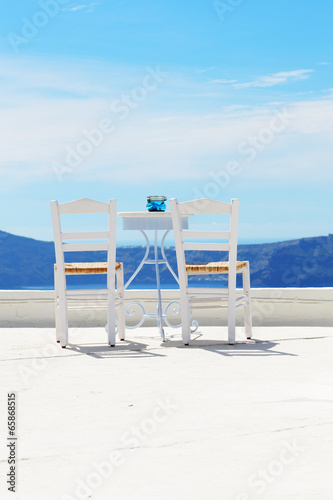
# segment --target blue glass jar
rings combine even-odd
[[[148,196],[147,199],[147,207],[149,212],[161,211],[165,211],[166,209],[165,201],[168,199],[164,196]]]

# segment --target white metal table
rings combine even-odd
[[[162,305],[159,266],[162,264],[166,265],[175,280],[179,283],[178,277],[173,270],[170,265],[165,254],[164,245],[165,240],[172,227],[171,212],[121,212],[117,215],[123,218],[123,230],[139,230],[145,239],[146,247],[145,254],[137,268],[124,286],[125,291],[144,265],[145,264],[155,265],[158,302],[157,307],[157,312],[153,314],[149,314],[145,312],[143,305],[138,302],[133,302],[127,306],[126,313],[130,316],[129,307],[134,304],[141,308],[142,313],[142,317],[139,323],[130,328],[136,328],[141,326],[145,318],[156,318],[158,327],[162,341],[166,340],[163,325],[163,319],[169,327],[178,327],[182,325],[174,325],[168,322],[167,315],[167,311],[170,306],[174,304],[178,304],[178,313],[180,309],[179,304],[175,301],[170,302],[166,307],[163,314]],[[151,244],[146,231],[154,231],[154,259],[148,259]],[[158,251],[158,245],[159,231],[164,231],[161,240],[161,252],[162,258],[159,258]],[[188,217],[182,217],[182,225],[184,229],[188,229]]]

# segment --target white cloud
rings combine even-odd
[[[210,83],[217,84],[226,84],[235,83],[238,81],[236,80],[219,79],[214,79],[213,81],[212,79]]]
[[[86,5],[78,5],[76,6],[69,6],[65,8],[61,9],[65,11],[73,12],[84,9],[85,7],[86,9]]]
[[[195,94],[194,90],[205,89],[206,82],[194,81],[178,75],[178,79],[172,77],[153,94],[130,110],[128,118],[122,120],[111,111],[110,104],[139,83],[144,72],[131,69],[105,68],[99,64],[81,61],[61,69],[55,65],[54,72],[47,68],[39,71],[27,63],[23,68],[24,78],[19,79],[20,70],[12,66],[0,66],[0,73],[5,83],[5,92],[0,101],[0,132],[2,139],[0,158],[0,168],[8,186],[16,184],[18,179],[27,184],[37,178],[55,178],[52,168],[53,161],[65,162],[67,147],[77,148],[79,142],[86,139],[83,131],[95,129],[103,118],[115,120],[115,131],[108,135],[67,177],[73,179],[79,174],[81,180],[114,180],[132,183],[142,183],[157,172],[160,179],[206,180],[209,171],[221,169],[231,160],[239,161],[243,166],[241,179],[297,179],[298,175],[305,182],[332,180],[330,159],[333,155],[332,135],[333,127],[333,98],[330,94],[324,98],[288,104],[288,112],[293,115],[288,126],[275,133],[267,144],[267,130],[275,114],[286,106],[282,101],[259,105],[240,105],[236,97],[211,96],[214,111],[207,112],[207,108],[189,100],[191,107],[180,107],[173,101],[180,88],[190,96]],[[252,162],[247,162],[247,156],[239,152],[240,144],[259,137],[258,153]],[[81,81],[86,92],[75,91]],[[108,90],[100,86],[100,81],[109,82]],[[290,73],[280,73],[281,78],[291,77]],[[16,81],[15,95],[10,92]],[[34,76],[37,88],[34,93]],[[65,91],[74,95],[63,95]],[[298,72],[292,72],[295,79]]]
[[[0,76],[1,80],[0,105],[7,105],[13,98],[13,105],[17,105],[22,97],[26,101],[36,98],[41,99],[52,94],[56,98],[66,93],[68,98],[99,97],[116,98],[123,91],[129,89],[138,83],[145,73],[145,68],[128,67],[121,65],[113,66],[105,65],[104,61],[65,57],[58,61],[54,59],[42,62],[35,58],[0,58]]]
[[[74,5],[70,5],[66,7],[62,8],[63,11],[74,12],[81,10],[83,10],[87,12],[93,12],[95,7],[96,6],[101,4],[97,3],[90,3],[88,4]]]
[[[279,84],[286,83],[290,81],[301,80],[307,79],[314,70],[310,69],[303,70],[297,70],[286,72],[281,72],[275,73],[271,75],[261,76],[255,80],[250,82],[240,83],[235,84],[234,87],[238,89],[252,87],[271,87]]]
[[[106,136],[102,144],[91,149],[92,153],[83,159],[81,163],[65,176],[70,180],[80,175],[80,180],[123,181],[142,184],[156,172],[161,180],[197,180],[207,179],[209,170],[223,170],[230,159],[242,164],[241,179],[273,179],[280,180],[301,178],[303,182],[321,182],[332,178],[331,159],[333,155],[333,146],[330,140],[333,128],[333,100],[296,103],[287,110],[293,117],[287,127],[274,135],[269,143],[264,142],[268,136],[261,132],[268,129],[277,109],[259,107],[235,109],[213,115],[198,114],[156,115],[138,107],[127,120],[118,121],[115,131]],[[77,150],[79,142],[86,139],[83,130],[91,131],[96,128],[101,118],[112,118],[108,100],[61,100],[48,100],[15,110],[0,110],[0,133],[3,139],[3,145],[0,165],[8,182],[17,182],[17,176],[27,183],[36,178],[53,176],[52,167],[54,160],[64,164],[68,146]],[[254,159],[248,162],[248,156],[239,152],[240,145],[246,141],[248,149],[253,138],[259,140],[259,148]]]

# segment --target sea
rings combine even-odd
[[[148,283],[132,283],[126,288],[129,290],[156,290],[156,284],[150,282]],[[82,284],[80,285],[69,285],[67,289],[86,289],[93,288],[100,289],[105,288],[105,284],[101,284],[87,285]],[[180,288],[177,282],[173,281],[174,282],[164,282],[160,285],[161,290],[175,290]],[[49,291],[54,290],[54,286],[39,286],[37,287],[22,287],[20,288],[16,287],[15,290],[34,290]],[[209,287],[212,286],[211,282],[200,281],[200,282],[191,281],[191,286]],[[225,283],[220,283],[216,281],[213,286],[217,287],[225,285]]]

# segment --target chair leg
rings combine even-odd
[[[118,328],[119,340],[124,341],[125,339],[125,318],[124,295],[124,283],[123,268],[121,264],[121,269],[116,273],[117,279],[117,295],[119,298],[119,302],[117,315],[118,319]]]
[[[56,342],[59,343],[60,343],[60,321],[59,314],[60,316],[59,307],[59,300],[57,296],[55,300],[56,301],[55,306],[55,313],[56,331]]]
[[[244,308],[244,316],[245,332],[247,340],[252,338],[252,318],[251,303],[250,280],[250,275],[249,262],[247,265],[244,269],[243,274],[243,292],[246,296],[247,303]]]
[[[67,301],[65,297],[59,297],[59,302],[58,323],[59,327],[58,331],[59,339],[61,346],[61,347],[65,348],[67,346],[68,342],[68,324],[67,305]]]
[[[115,293],[112,291],[108,291],[108,295],[107,318],[107,322],[108,340],[108,344],[112,347],[114,347],[116,342],[116,326],[115,303]]]
[[[124,341],[125,339],[125,315],[124,306],[123,302],[119,305],[118,310],[117,316],[118,320],[118,328],[119,340]]]
[[[229,289],[228,308],[228,344],[232,345],[235,344],[235,339],[236,311],[236,300],[235,288],[233,289]]]
[[[186,292],[185,290],[181,290],[180,304],[181,308],[182,326],[182,340],[184,345],[189,345],[191,339],[190,334],[191,334],[190,325],[190,315],[189,304],[188,300],[186,296]]]
[[[66,283],[65,276],[58,276],[58,270],[55,266],[54,271],[55,299],[55,310],[56,332],[56,341],[61,344],[61,347],[65,348],[68,343],[68,313],[67,308],[66,287]]]
[[[59,298],[57,280],[57,275],[56,266],[54,266],[54,277],[55,297],[55,317],[56,337],[56,342],[59,343],[60,341],[60,319],[59,302]]]
[[[230,305],[230,301],[229,303],[228,310],[228,344],[232,345],[235,344],[235,308],[234,304]]]

